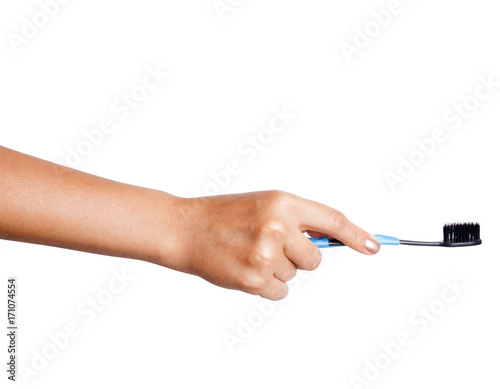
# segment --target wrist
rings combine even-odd
[[[165,192],[158,192],[158,198],[154,210],[154,214],[155,226],[154,231],[155,237],[153,246],[154,248],[154,256],[147,260],[172,269],[185,272],[189,272],[189,264],[188,259],[185,254],[185,247],[187,243],[189,234],[190,204],[191,199],[174,196]]]

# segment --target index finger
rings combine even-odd
[[[344,214],[337,210],[320,203],[307,199],[299,198],[300,203],[298,207],[297,213],[299,217],[300,227],[303,231],[308,230],[319,232],[334,237],[351,248],[361,253],[370,255],[375,254],[380,250],[380,245],[377,239],[371,234],[352,223]]]

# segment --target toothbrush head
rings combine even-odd
[[[443,242],[443,246],[450,247],[458,247],[478,245],[482,243],[480,236],[480,225],[477,223],[455,223],[444,225],[443,230],[444,237]]]

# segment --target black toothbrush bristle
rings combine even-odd
[[[481,244],[480,233],[480,225],[477,223],[455,223],[451,224],[446,224],[443,228],[443,233],[444,237],[443,242],[445,246],[464,246]]]

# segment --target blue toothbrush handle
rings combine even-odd
[[[320,237],[322,238],[308,238],[319,248],[323,248],[330,247],[329,244],[329,239],[325,237]]]
[[[345,245],[340,242],[335,241],[335,245],[330,246],[330,242],[328,238],[324,237],[320,237],[322,238],[309,238],[317,247],[322,248],[340,246]],[[398,245],[400,244],[400,240],[398,238],[384,235],[375,235],[375,236],[381,245]]]

